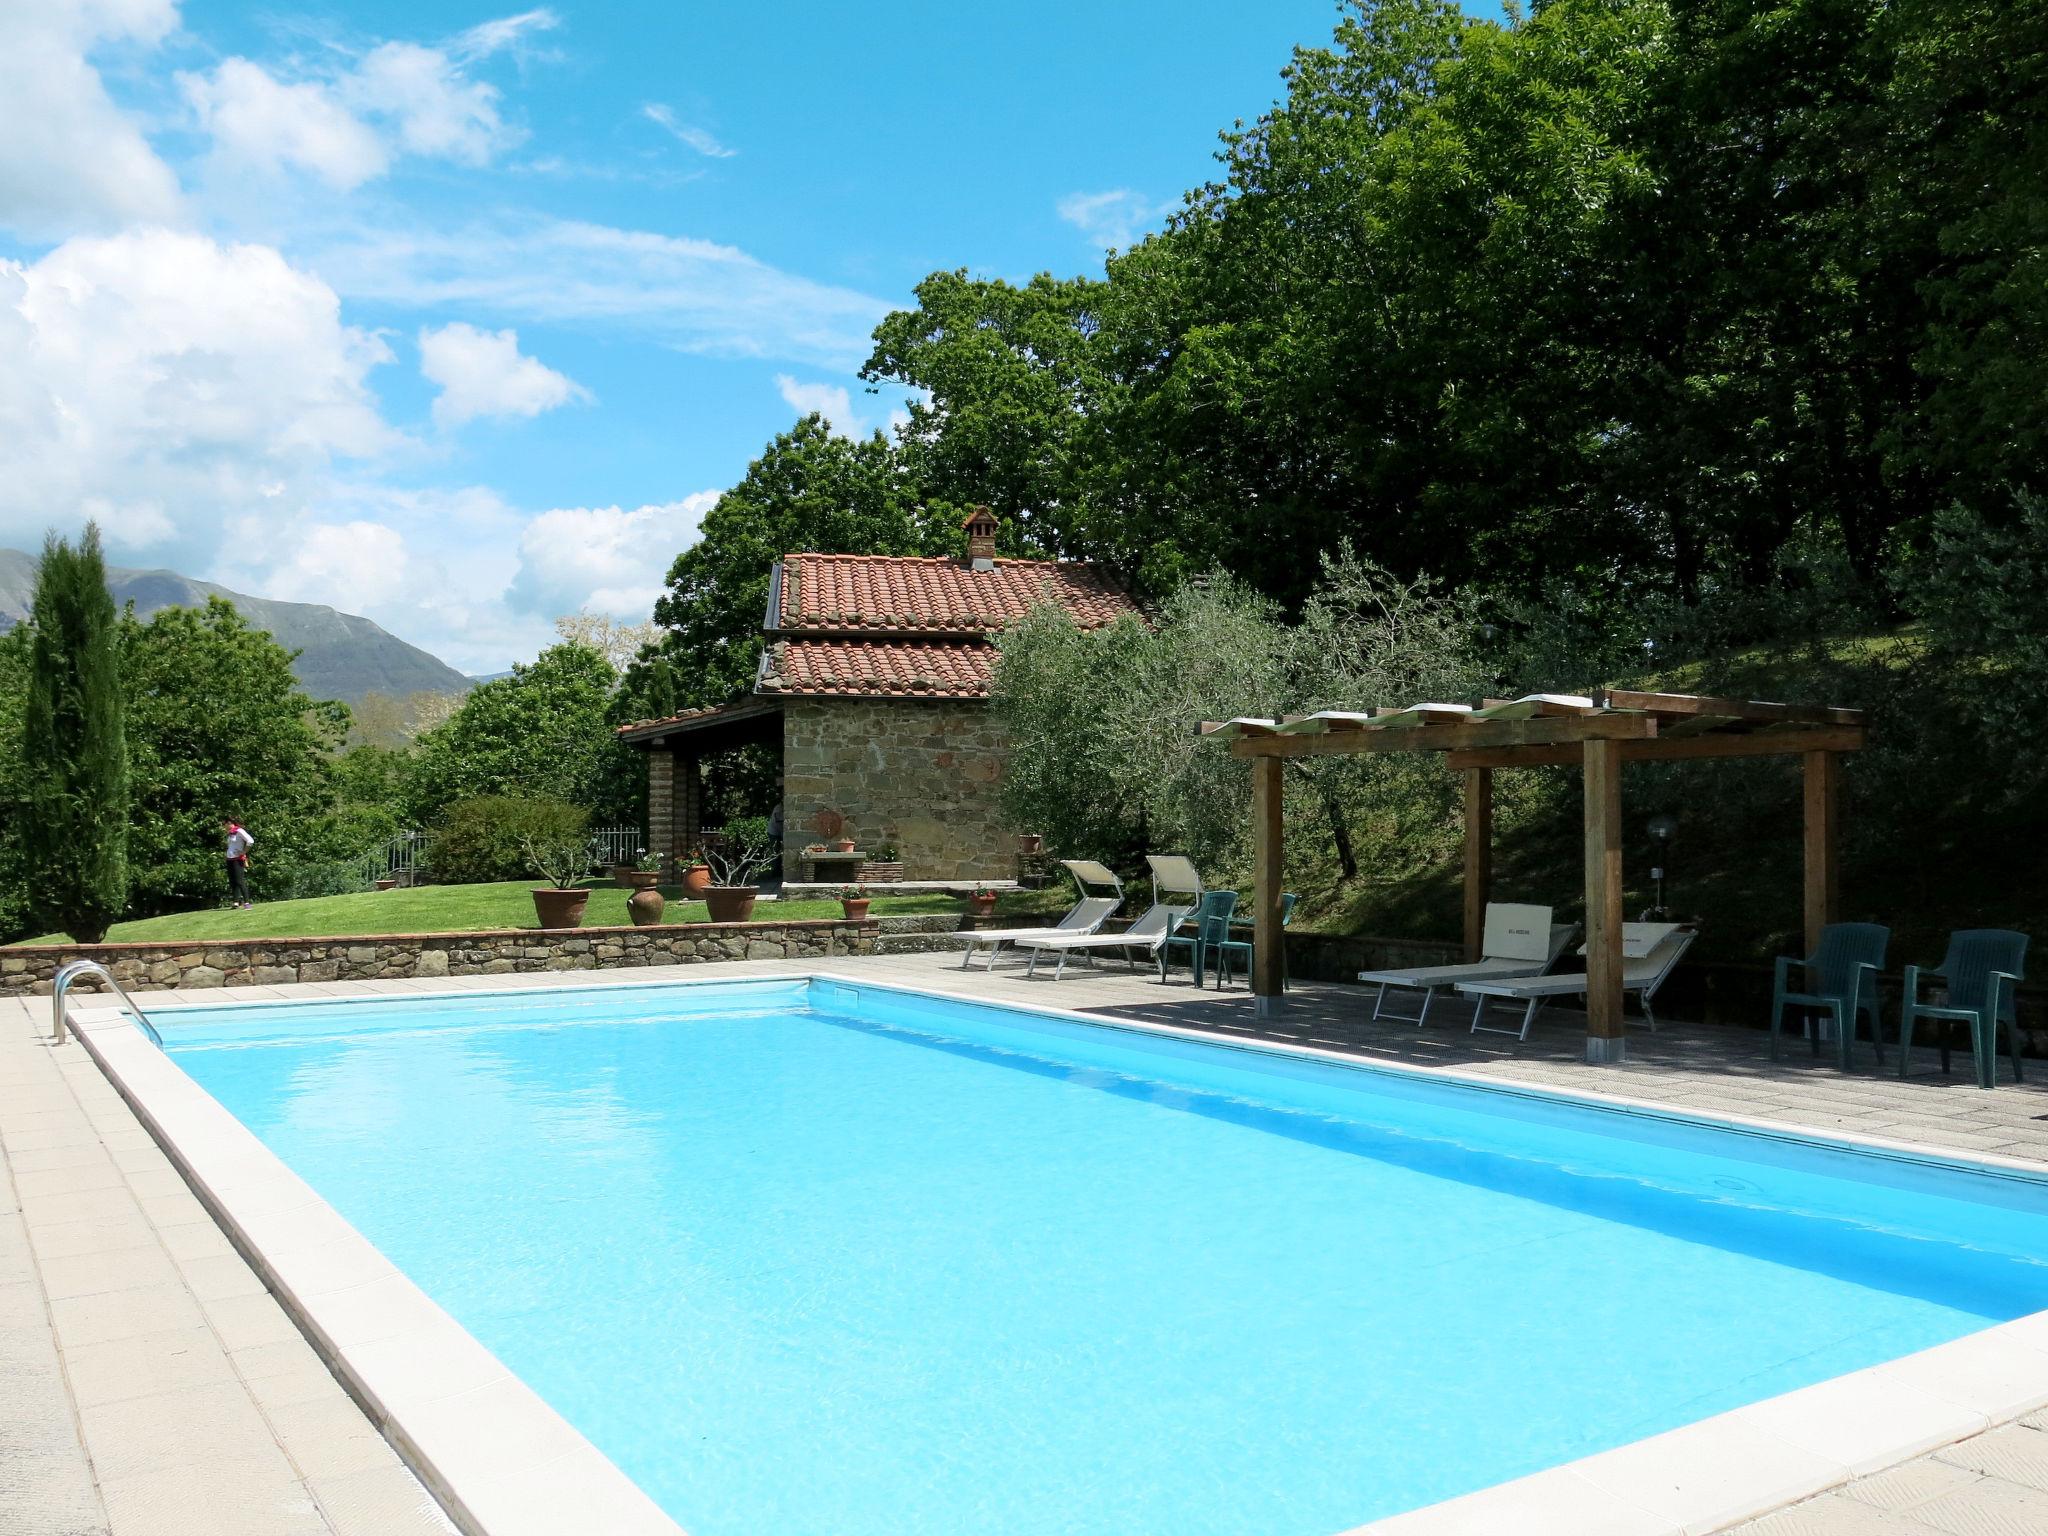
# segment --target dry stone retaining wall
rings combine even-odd
[[[771,958],[822,958],[873,953],[878,928],[874,922],[818,921],[738,923],[293,939],[18,946],[0,949],[0,995],[48,994],[55,971],[70,960],[93,959],[106,966],[125,988],[177,989],[653,966]],[[81,979],[81,992],[97,985]]]

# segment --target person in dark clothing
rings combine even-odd
[[[230,889],[231,905],[240,908],[251,907],[248,882],[248,855],[254,841],[253,836],[234,819],[230,817],[226,823],[226,870]]]

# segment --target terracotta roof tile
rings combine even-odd
[[[904,642],[857,638],[843,641],[799,639],[773,643],[757,691],[762,694],[849,697],[882,696],[986,699],[997,649],[987,642]]]
[[[797,553],[785,557],[779,619],[783,630],[839,633],[868,631],[901,634],[986,634],[1002,629],[1048,598],[1065,606],[1083,628],[1100,627],[1137,610],[1128,595],[1100,566],[1082,562],[995,560],[990,570],[977,571],[958,559]]]

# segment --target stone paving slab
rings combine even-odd
[[[291,1324],[79,1046],[47,1044],[47,1000],[0,1000],[0,1536],[205,1536],[449,1532],[447,1519]],[[1867,1048],[1846,1076],[1793,1041],[1773,1064],[1761,1033],[1682,1026],[1631,1034],[1628,1063],[1595,1069],[1583,1063],[1583,1015],[1546,1009],[1528,1041],[1469,1033],[1458,1009],[1440,1011],[1426,1030],[1405,1021],[1370,1022],[1366,989],[1301,984],[1275,1019],[1259,1020],[1247,995],[1159,985],[1151,972],[1076,966],[1060,982],[1025,977],[1021,962],[962,971],[954,954],[918,953],[816,962],[738,962],[719,968],[720,978],[826,969],[992,1001],[1059,1007],[1555,1088],[1616,1094],[1678,1108],[2048,1163],[2048,1064],[2025,1084],[1983,1093],[1966,1074],[1941,1078],[1933,1051],[1916,1052],[1911,1079],[1871,1071]],[[1751,1536],[1907,1536],[2048,1533],[2048,1414],[2034,1415],[1733,1528]],[[320,986],[313,996],[712,979],[702,967],[676,971],[578,972]],[[206,992],[206,1005],[307,995],[309,988],[247,987]],[[143,1007],[195,1003],[193,993],[139,995]]]
[[[0,1000],[0,1536],[426,1536],[455,1528],[319,1360],[79,1045],[47,1042],[48,1007]],[[280,1345],[290,1346],[290,1376],[270,1376]]]

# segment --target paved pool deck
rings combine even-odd
[[[79,1044],[50,1045],[48,999],[0,999],[0,1536],[241,1536],[400,1536],[455,1528],[298,1331]],[[2048,1165],[2048,1062],[2024,1084],[1975,1089],[1964,1057],[1954,1078],[1939,1077],[1933,1051],[1916,1052],[1914,1078],[1874,1074],[1867,1044],[1849,1075],[1790,1041],[1783,1062],[1769,1062],[1762,1034],[1682,1025],[1631,1034],[1629,1063],[1599,1068],[1583,1063],[1583,1016],[1547,1011],[1527,1042],[1467,1032],[1465,1010],[1441,1007],[1425,1030],[1403,1021],[1370,1022],[1366,989],[1301,984],[1277,1019],[1260,1021],[1243,991],[1198,993],[1116,967],[1078,968],[1057,982],[1005,960],[991,973],[935,953],[815,962],[748,961],[718,968],[733,977],[833,970],[986,1000],[1027,1002],[1522,1082]],[[2048,1532],[2048,1412],[2036,1412],[1732,1529],[1754,1536],[1908,1536]],[[711,978],[696,967],[138,994],[140,1005]]]

